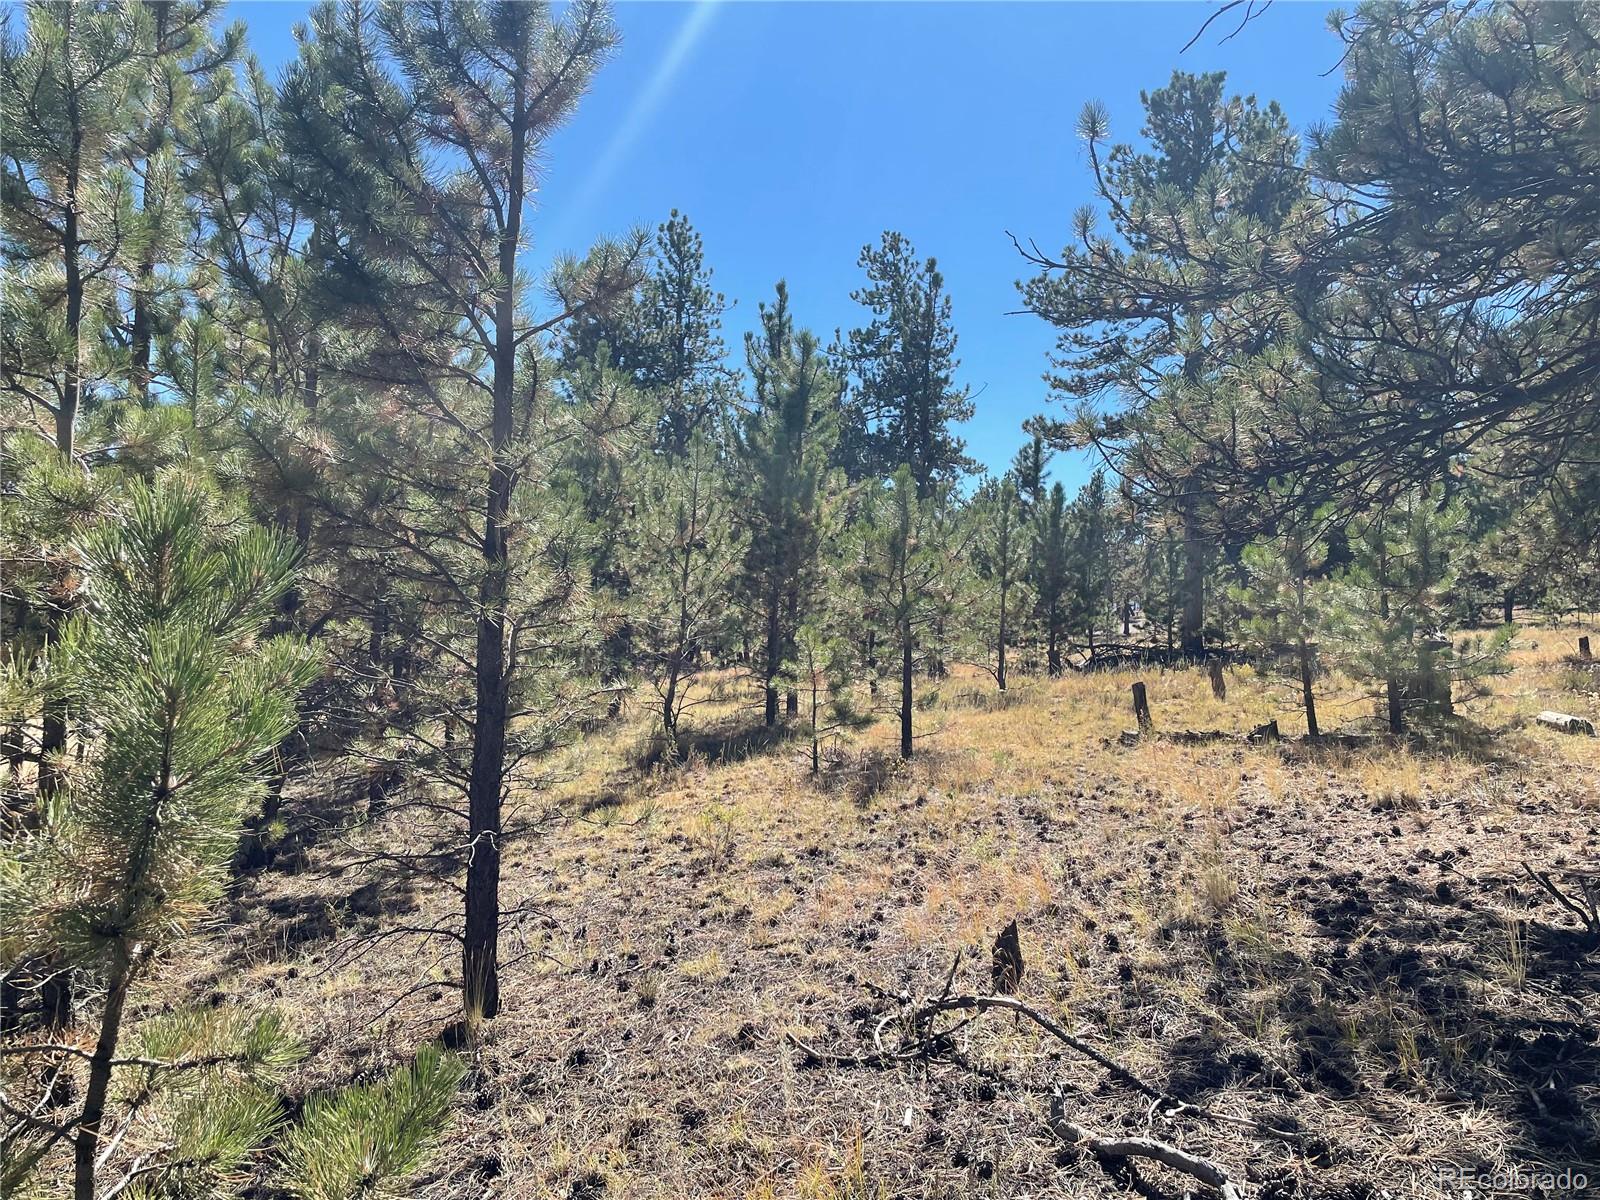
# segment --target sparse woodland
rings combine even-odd
[[[5,289],[1,334],[0,1193],[9,1198],[434,1197],[1371,1196],[1578,1195],[1600,1178],[1600,667],[1590,647],[1600,596],[1600,13],[1588,6],[1369,1],[1338,23],[1344,90],[1326,125],[1297,132],[1277,105],[1185,71],[1143,93],[1144,126],[1119,130],[1091,103],[1078,129],[1098,200],[1061,229],[997,231],[996,268],[1019,275],[1019,305],[1058,334],[1038,406],[1005,470],[974,462],[960,432],[984,407],[960,378],[959,309],[934,258],[896,231],[857,251],[856,326],[827,334],[798,325],[787,292],[725,298],[711,247],[682,212],[570,254],[541,279],[523,269],[548,142],[620,43],[604,3],[335,3],[316,8],[288,71],[271,80],[220,3],[31,2],[7,10],[0,78]],[[1088,451],[1096,469],[1074,494],[1052,477],[1052,461]]]

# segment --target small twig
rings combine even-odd
[[[790,1032],[785,1035],[785,1041],[797,1048],[812,1062],[842,1066],[884,1066],[915,1059],[922,1056],[922,1051],[894,1052],[884,1051],[867,1054],[843,1054],[821,1050],[809,1044]]]
[[[1089,1058],[1131,1087],[1152,1099],[1166,1101],[1173,1099],[1144,1081],[1130,1070],[1101,1052],[1028,1004],[1013,997],[1001,995],[964,995],[943,997],[930,1003],[928,1011],[932,1013],[954,1010],[968,1010],[980,1013],[991,1008],[1006,1009],[1027,1017],[1068,1047]]]
[[[229,1064],[246,1060],[237,1055],[208,1055],[191,1059],[169,1060],[140,1057],[124,1057],[110,1059],[111,1067],[133,1066],[156,1070],[188,1070]],[[59,1053],[74,1056],[86,1061],[92,1061],[95,1057],[92,1052],[74,1045],[62,1043],[36,1043],[0,1047],[0,1057],[31,1054]]]

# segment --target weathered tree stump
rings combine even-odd
[[[1277,720],[1273,719],[1255,728],[1248,737],[1251,742],[1276,742],[1280,740],[1281,736]]]
[[[1132,701],[1134,713],[1141,733],[1149,733],[1153,727],[1145,682],[1139,681],[1132,684]]]
[[[1539,712],[1535,719],[1537,723],[1568,733],[1579,734],[1592,737],[1596,735],[1596,730],[1593,722],[1585,718],[1549,710]]]
[[[1208,673],[1211,689],[1215,698],[1219,700],[1226,700],[1226,683],[1221,660],[1217,658],[1211,658],[1208,664]]]
[[[1589,636],[1582,636],[1578,638],[1578,654],[1581,659],[1588,660],[1592,658],[1591,644]]]

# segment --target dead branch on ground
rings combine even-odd
[[[1064,1096],[1058,1087],[1052,1099],[1049,1120],[1050,1130],[1067,1144],[1084,1147],[1101,1159],[1147,1158],[1188,1175],[1219,1190],[1224,1200],[1243,1200],[1243,1193],[1228,1170],[1215,1162],[1156,1139],[1147,1137],[1110,1138],[1096,1134],[1068,1119],[1065,1114]]]
[[[785,1038],[813,1063],[843,1066],[880,1067],[939,1058],[954,1050],[953,1034],[992,1010],[1010,1011],[1028,1019],[1064,1046],[1096,1063],[1116,1079],[1153,1102],[1151,1109],[1169,1119],[1192,1118],[1247,1129],[1258,1135],[1294,1145],[1302,1143],[1300,1136],[1252,1118],[1225,1114],[1166,1093],[1034,1007],[1010,995],[954,994],[952,989],[961,956],[958,951],[938,995],[914,997],[909,992],[889,992],[870,983],[864,985],[874,996],[891,1001],[897,1006],[878,1020],[873,1032],[872,1052],[840,1053],[821,1050],[790,1034]],[[939,1018],[956,1012],[970,1014],[953,1026],[940,1027]],[[890,1043],[885,1034],[897,1023],[903,1032],[898,1041]]]

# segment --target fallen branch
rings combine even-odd
[[[945,1013],[966,1012],[973,1014],[956,1029],[990,1010],[1006,1010],[1025,1017],[1070,1049],[1094,1062],[1127,1086],[1153,1101],[1152,1108],[1169,1118],[1188,1117],[1246,1128],[1257,1134],[1298,1146],[1303,1142],[1299,1135],[1273,1127],[1255,1119],[1220,1113],[1166,1093],[1028,1003],[1008,995],[950,994],[959,960],[959,953],[938,995],[917,1000],[906,992],[893,993],[869,983],[863,985],[873,994],[896,1003],[899,1009],[880,1018],[873,1031],[874,1052],[849,1054],[831,1053],[810,1045],[791,1034],[785,1039],[806,1055],[810,1062],[847,1066],[887,1066],[911,1061],[932,1059],[951,1046],[952,1029],[935,1029],[936,1018]],[[898,1017],[908,1033],[897,1045],[885,1045],[884,1032]]]
[[[1535,718],[1536,723],[1568,733],[1592,737],[1596,736],[1596,729],[1594,723],[1586,718],[1550,710],[1538,712]]]
[[[1058,1090],[1051,1103],[1049,1126],[1053,1133],[1069,1144],[1080,1145],[1101,1158],[1141,1158],[1153,1160],[1218,1189],[1224,1200],[1243,1200],[1243,1193],[1225,1168],[1215,1162],[1153,1138],[1141,1137],[1107,1138],[1096,1134],[1066,1118],[1062,1096]]]
[[[1584,928],[1589,942],[1600,942],[1600,902],[1589,879],[1584,878],[1579,881],[1584,896],[1581,904],[1565,893],[1555,884],[1548,873],[1535,871],[1525,860],[1521,866],[1530,879],[1568,911],[1578,918]]]

